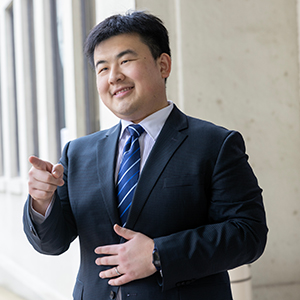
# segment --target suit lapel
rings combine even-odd
[[[187,137],[187,132],[183,130],[188,127],[187,121],[187,117],[182,113],[175,106],[164,126],[148,158],[140,177],[133,200],[126,227],[133,228],[152,190],[168,162],[170,160],[174,153]]]
[[[120,124],[115,126],[109,130],[104,138],[98,141],[97,148],[97,171],[100,185],[100,189],[103,197],[104,203],[110,217],[112,224],[120,223],[119,216],[117,208],[116,196],[115,191],[115,176],[114,178],[115,170],[115,164],[116,152],[118,144],[118,140],[120,132]]]

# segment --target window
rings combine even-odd
[[[2,102],[1,79],[1,71],[0,74],[0,176],[3,176],[4,174],[4,165],[3,148],[3,128],[2,119],[3,121],[2,112]],[[1,69],[1,64],[0,66],[0,71]],[[0,40],[0,44],[1,46],[1,42]]]
[[[54,72],[53,76],[54,76],[55,95],[56,127],[57,151],[57,157],[59,158],[61,154],[61,150],[60,133],[61,129],[65,127],[65,112],[64,89],[64,82],[63,59],[63,20],[62,13],[63,5],[62,1],[56,0],[51,0],[51,9],[52,31],[52,36]]]
[[[6,51],[7,57],[7,68],[6,72],[8,79],[8,92],[9,114],[10,118],[9,119],[10,135],[11,139],[10,143],[11,165],[10,167],[11,171],[11,176],[15,177],[20,175],[19,147],[18,115],[17,97],[16,86],[15,52],[14,35],[14,22],[13,3],[6,10],[6,26],[7,30],[6,34],[7,40],[7,47]]]
[[[30,64],[29,62],[30,70],[29,69],[31,81],[29,81],[31,94],[30,101],[30,105],[32,113],[32,118],[28,121],[32,123],[31,125],[32,131],[33,153],[35,156],[39,156],[38,135],[38,124],[37,103],[37,99],[36,76],[35,50],[34,26],[34,17],[33,0],[27,0],[27,15],[28,35],[29,39],[28,43],[29,47],[29,58]]]
[[[100,129],[99,114],[99,99],[97,93],[95,82],[95,73],[89,65],[87,59],[84,59],[84,82],[85,94],[86,130],[86,135],[97,131]],[[90,1],[81,0],[82,22],[82,31],[83,35],[82,44],[83,45],[88,34],[95,24],[95,1],[88,0]]]

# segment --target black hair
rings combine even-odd
[[[85,42],[84,51],[92,67],[94,68],[94,51],[97,45],[111,37],[123,34],[137,33],[140,37],[142,42],[148,46],[154,59],[157,59],[163,52],[171,56],[171,53],[169,45],[169,39],[168,32],[163,23],[162,20],[152,14],[141,11],[129,11],[123,15],[119,14],[108,17],[93,28],[89,34]]]

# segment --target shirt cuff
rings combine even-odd
[[[31,217],[33,221],[34,222],[38,224],[42,224],[47,218],[50,214],[52,210],[53,205],[55,200],[55,195],[53,195],[52,199],[46,211],[45,216],[39,213],[35,210],[33,208],[32,204],[32,200],[31,196],[29,197],[30,205],[30,210],[29,212]]]

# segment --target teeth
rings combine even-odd
[[[117,92],[116,93],[117,96],[119,94],[125,92],[131,89],[132,88],[126,88],[124,89]]]

